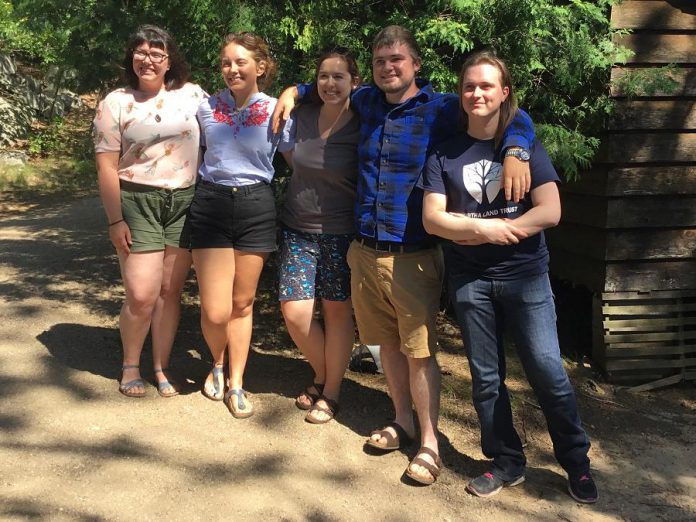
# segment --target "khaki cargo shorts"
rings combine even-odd
[[[353,240],[346,257],[351,270],[351,288],[352,300],[361,340],[364,344],[392,344],[398,339],[401,352],[412,358],[424,358],[435,354],[437,342],[435,318],[439,308],[444,268],[442,252],[439,246],[410,253],[392,253],[377,251]]]

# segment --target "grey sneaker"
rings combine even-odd
[[[489,497],[498,493],[505,487],[512,487],[524,482],[525,479],[524,474],[510,481],[505,481],[495,476],[490,472],[486,472],[472,480],[466,487],[467,492],[479,497]]]

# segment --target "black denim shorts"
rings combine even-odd
[[[276,213],[274,195],[271,187],[268,183],[262,182],[251,185],[234,187],[221,185],[199,179],[190,209],[189,221],[191,242],[190,249],[215,248],[231,248],[251,252],[270,252],[276,250]]]

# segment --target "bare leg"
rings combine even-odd
[[[409,360],[400,350],[400,344],[397,339],[389,343],[385,342],[381,344],[380,355],[385,375],[395,411],[395,422],[401,426],[409,436],[413,436],[415,432],[413,418],[409,378]],[[386,441],[378,435],[373,435],[372,439],[386,445]],[[387,428],[388,432],[395,436],[397,435],[393,428]]]
[[[123,365],[139,365],[143,344],[149,330],[154,307],[160,292],[163,268],[163,251],[126,254],[119,249],[118,253],[122,277],[125,289],[126,297],[121,310],[119,322],[123,351]],[[123,371],[122,382],[127,382],[140,378],[139,368],[130,368]],[[144,389],[138,386],[132,389],[135,393]]]
[[[323,393],[327,398],[337,401],[339,400],[341,386],[349,361],[355,336],[355,332],[352,314],[352,305],[350,300],[342,301],[336,301],[322,300],[322,306],[325,330],[324,351],[326,381]],[[314,411],[310,415],[319,422],[329,420],[329,415],[321,411]],[[322,400],[318,400],[317,405],[325,408],[329,406]]]
[[[315,299],[293,301],[281,301],[281,308],[290,336],[310,364],[314,372],[314,382],[321,384],[325,383],[324,332],[320,323],[314,317]]]
[[[201,306],[201,326],[203,334],[212,356],[214,365],[222,365],[227,341],[227,330],[232,312],[232,297],[235,272],[235,251],[230,248],[213,248],[209,249],[197,249],[193,251],[193,260],[198,282]],[[206,382],[206,386],[211,383]]]
[[[410,388],[418,418],[421,435],[421,446],[432,449],[435,453],[439,454],[437,438],[437,425],[439,416],[441,375],[435,356],[424,358],[408,358],[410,382]],[[431,476],[430,471],[417,464],[410,464],[410,471],[419,476],[423,476],[427,481]],[[434,459],[428,454],[422,453],[417,456],[434,465]]]
[[[153,363],[154,369],[168,368],[172,349],[180,318],[181,298],[183,287],[191,265],[191,254],[185,249],[168,246],[164,250],[163,273],[160,292],[153,311],[151,328],[152,332]],[[155,377],[158,383],[168,379],[163,373],[156,373]]]
[[[231,318],[227,328],[227,341],[229,354],[230,368],[229,387],[234,388],[243,388],[243,376],[248,356],[253,322],[253,307],[258,281],[265,261],[269,253],[250,253],[236,250],[235,255],[235,271],[232,300],[233,302]]]

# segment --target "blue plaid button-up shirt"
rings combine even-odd
[[[421,175],[430,146],[455,133],[459,127],[459,98],[455,95],[435,92],[429,82],[420,79],[416,81],[420,91],[413,97],[399,105],[388,104],[384,92],[374,85],[360,87],[352,94],[351,107],[360,117],[360,141],[358,145],[359,167],[355,213],[356,230],[360,236],[377,240],[408,244],[418,243],[430,238],[422,225],[422,210],[423,190],[416,185]],[[503,136],[503,147],[520,146],[528,150],[535,138],[531,119],[521,110]],[[309,90],[307,85],[298,86],[301,98]]]

